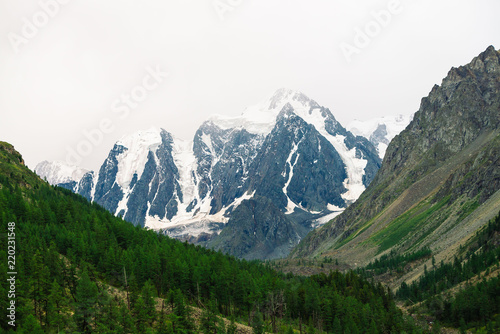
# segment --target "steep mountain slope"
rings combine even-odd
[[[373,178],[381,163],[374,146],[365,138],[355,136],[340,125],[331,112],[300,92],[280,88],[268,101],[244,110],[241,115],[234,117],[215,115],[200,126],[192,141],[184,141],[174,137],[164,129],[152,129],[124,137],[116,143],[98,173],[90,172],[84,173],[79,182],[64,186],[103,206],[112,213],[138,225],[157,230],[177,238],[219,249],[225,244],[236,245],[235,241],[244,237],[244,232],[233,226],[244,225],[240,215],[232,220],[232,212],[246,200],[253,198],[260,203],[264,199],[266,211],[257,217],[268,217],[272,213],[281,213],[272,224],[284,224],[281,228],[288,232],[281,235],[264,233],[259,235],[254,250],[223,247],[224,251],[246,258],[284,256],[310,230],[324,222],[323,217],[342,210],[356,200]],[[270,222],[264,218],[253,220],[263,232]],[[230,221],[231,233],[219,234]],[[259,243],[265,243],[267,247],[259,248]]]
[[[339,216],[321,228],[310,233],[293,252],[293,257],[306,257],[325,256],[338,258],[354,266],[365,264],[378,255],[387,253],[392,250],[402,253],[430,247],[437,262],[451,259],[461,245],[473,235],[475,231],[496,215],[500,204],[500,53],[490,47],[467,65],[451,69],[441,86],[434,86],[428,97],[422,99],[421,106],[410,125],[390,143],[381,168],[373,181],[356,203],[348,208]],[[402,280],[412,280],[422,272],[423,263]]]

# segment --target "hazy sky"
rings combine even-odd
[[[234,115],[268,97],[278,88],[285,87],[299,90],[332,110],[337,119],[344,124],[353,119],[366,119],[386,115],[414,113],[419,107],[420,99],[428,94],[434,84],[439,84],[451,67],[466,64],[491,44],[500,49],[500,0],[400,0],[311,0],[40,0],[0,0],[0,140],[11,142],[23,155],[30,169],[42,160],[66,160],[69,149],[81,152],[81,166],[91,169],[98,168],[113,145],[122,135],[153,126],[162,127],[179,138],[190,139],[201,123],[214,113]],[[94,144],[86,139],[84,131],[94,134]]]

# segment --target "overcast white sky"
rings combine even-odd
[[[368,119],[385,115],[411,114],[419,108],[420,99],[428,94],[434,84],[439,84],[451,67],[466,64],[491,44],[500,49],[500,0],[401,0],[401,8],[378,33],[373,12],[385,11],[393,0],[101,0],[60,0],[59,8],[47,5],[57,0],[0,0],[0,140],[11,142],[23,155],[30,169],[42,160],[66,160],[68,147],[75,149],[85,138],[81,131],[97,129],[102,119],[109,119],[115,129],[104,135],[102,143],[91,146],[91,154],[82,158],[81,166],[91,169],[98,168],[115,142],[123,135],[153,126],[162,127],[179,138],[190,139],[201,123],[214,113],[238,115],[246,106],[256,104],[283,86],[299,90],[332,110],[337,119],[344,125],[352,119]],[[169,75],[125,117],[112,111],[123,94],[140,93],[140,86],[148,74],[147,67],[168,71]],[[370,45],[361,48],[348,62],[340,47],[344,42],[353,46],[357,29],[370,29]],[[51,16],[44,14],[43,7],[50,12]],[[218,13],[213,4],[220,4]],[[155,82],[148,79],[149,87]]]

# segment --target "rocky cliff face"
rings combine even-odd
[[[354,265],[369,262],[375,255],[394,250],[399,252],[410,251],[426,246],[435,251],[437,260],[453,254],[447,251],[456,246],[497,213],[500,202],[499,160],[500,138],[500,53],[490,46],[469,64],[451,70],[440,86],[434,86],[428,97],[422,99],[421,105],[409,126],[391,141],[381,167],[373,181],[357,202],[334,220],[307,236],[293,252],[296,257],[321,255],[341,258]]]
[[[297,245],[301,238],[307,234],[308,229],[293,221],[276,206],[270,199],[255,195],[252,199],[244,200],[232,213],[228,223],[217,238],[210,240],[207,245],[211,248],[243,258],[250,260],[257,259],[279,258],[284,257],[289,254],[290,250]]]
[[[347,177],[342,159],[331,143],[320,134],[313,125],[309,124],[295,114],[292,106],[288,104],[283,109],[279,115],[274,129],[266,138],[258,155],[251,169],[250,181],[250,188],[256,191],[257,195],[269,198],[279,208],[290,214],[294,212],[296,208],[320,212],[328,208],[329,204],[338,207],[345,207],[346,203],[342,196],[347,190],[344,186],[344,181]]]
[[[227,129],[223,130],[213,123],[209,121],[204,123],[196,133],[193,148],[198,164],[197,171],[200,176],[200,181],[198,184],[198,189],[201,199],[211,195],[210,209],[210,213],[214,214],[227,207],[238,198],[242,197],[248,189],[248,185],[246,181],[248,178],[250,167],[261,145],[263,137],[256,134],[253,134],[244,129]]]

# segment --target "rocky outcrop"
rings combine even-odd
[[[269,259],[280,258],[286,256],[305,234],[307,230],[290,220],[282,211],[277,208],[271,200],[260,196],[256,196],[249,200],[245,200],[234,210],[228,223],[219,236],[208,243],[208,247],[227,253],[250,260],[257,259]]]

